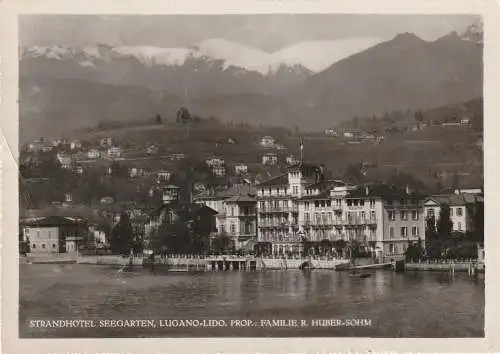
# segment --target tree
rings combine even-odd
[[[349,182],[356,183],[360,183],[364,181],[364,177],[362,172],[361,171],[362,165],[360,164],[349,164],[344,174],[344,176]]]
[[[222,253],[226,253],[230,249],[231,241],[230,237],[224,232],[223,232],[213,238],[211,244],[211,249],[216,252]]]
[[[111,250],[115,253],[128,254],[130,250],[133,246],[133,232],[132,227],[128,213],[122,212],[120,216],[119,222],[113,227],[112,231],[112,235],[110,241]]]
[[[442,240],[446,240],[450,237],[452,230],[453,224],[450,218],[450,208],[448,204],[445,204],[441,205],[439,218],[437,224],[437,234],[438,238]]]
[[[454,189],[458,189],[459,187],[459,177],[457,172],[454,172],[453,176],[452,187]]]
[[[412,242],[407,249],[405,253],[405,258],[407,262],[413,262],[417,261],[421,259],[424,253],[424,250],[422,246],[422,240],[420,239],[416,242]]]
[[[338,255],[343,256],[344,251],[346,247],[347,243],[345,240],[341,239],[333,242],[333,246]]]
[[[426,240],[433,240],[437,239],[436,222],[435,217],[433,216],[429,216],[428,218],[427,216],[426,223],[425,236]]]
[[[182,107],[177,111],[176,120],[176,122],[185,124],[189,122],[190,121],[192,117],[190,112],[186,108]]]
[[[419,123],[423,122],[424,118],[423,114],[421,110],[417,110],[414,115],[414,117],[415,121]]]
[[[158,114],[157,113],[155,120],[157,125],[158,124],[162,124],[162,117]]]
[[[436,221],[434,216],[429,216],[426,220],[425,238],[426,242],[426,253],[429,258],[439,258],[441,255],[441,243],[438,237],[436,226]]]
[[[322,239],[319,244],[320,250],[323,255],[329,254],[331,251],[332,245],[333,247],[332,241],[331,241],[327,239]]]
[[[473,224],[473,228],[474,240],[478,242],[484,242],[484,203],[482,202],[476,201],[474,205]]]

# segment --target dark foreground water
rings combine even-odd
[[[317,271],[304,272],[298,271],[178,273],[157,270],[154,275],[142,269],[130,272],[120,272],[112,267],[81,265],[37,265],[21,264],[20,269],[20,337],[158,337],[259,336],[279,337],[296,336],[331,337],[484,337],[484,280],[461,274],[418,272],[399,274],[389,271],[374,271],[369,278],[352,277],[347,272]],[[52,328],[38,322],[42,327],[35,327],[34,320],[48,320],[52,319],[79,320],[85,319],[90,328]],[[107,322],[103,320],[153,320],[149,322]],[[200,321],[191,323],[170,320],[188,320]],[[286,322],[271,322],[274,318]]]

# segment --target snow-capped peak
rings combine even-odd
[[[92,47],[77,48],[56,46],[35,46],[25,49],[22,53],[22,58],[30,58],[43,57],[56,60],[63,60],[74,59],[81,65],[87,67],[95,67],[97,61],[108,61],[115,58],[134,58],[146,66],[180,66],[190,59],[195,59],[208,61],[213,60],[220,61],[224,69],[231,68],[257,72],[263,75],[273,74],[282,68],[292,69],[299,66],[315,73],[325,69],[339,60],[368,48],[382,41],[382,39],[374,38],[357,38],[332,41],[311,41],[298,43],[272,53],[223,39],[214,38],[201,41],[188,47],[165,48],[150,46],[128,46],[112,47],[99,45]]]

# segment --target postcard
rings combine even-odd
[[[499,4],[493,1],[379,1],[260,1],[85,2],[86,6],[54,1],[2,2],[1,92],[2,172],[2,287],[3,343],[5,352],[306,353],[495,351],[500,333],[495,325],[497,251],[495,198],[497,109]]]

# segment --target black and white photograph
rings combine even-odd
[[[283,13],[279,14],[23,14],[18,17],[18,150],[18,288],[19,338],[179,338],[236,337],[289,338],[293,337],[426,338],[485,338],[485,284],[483,114],[483,16],[470,14]]]

